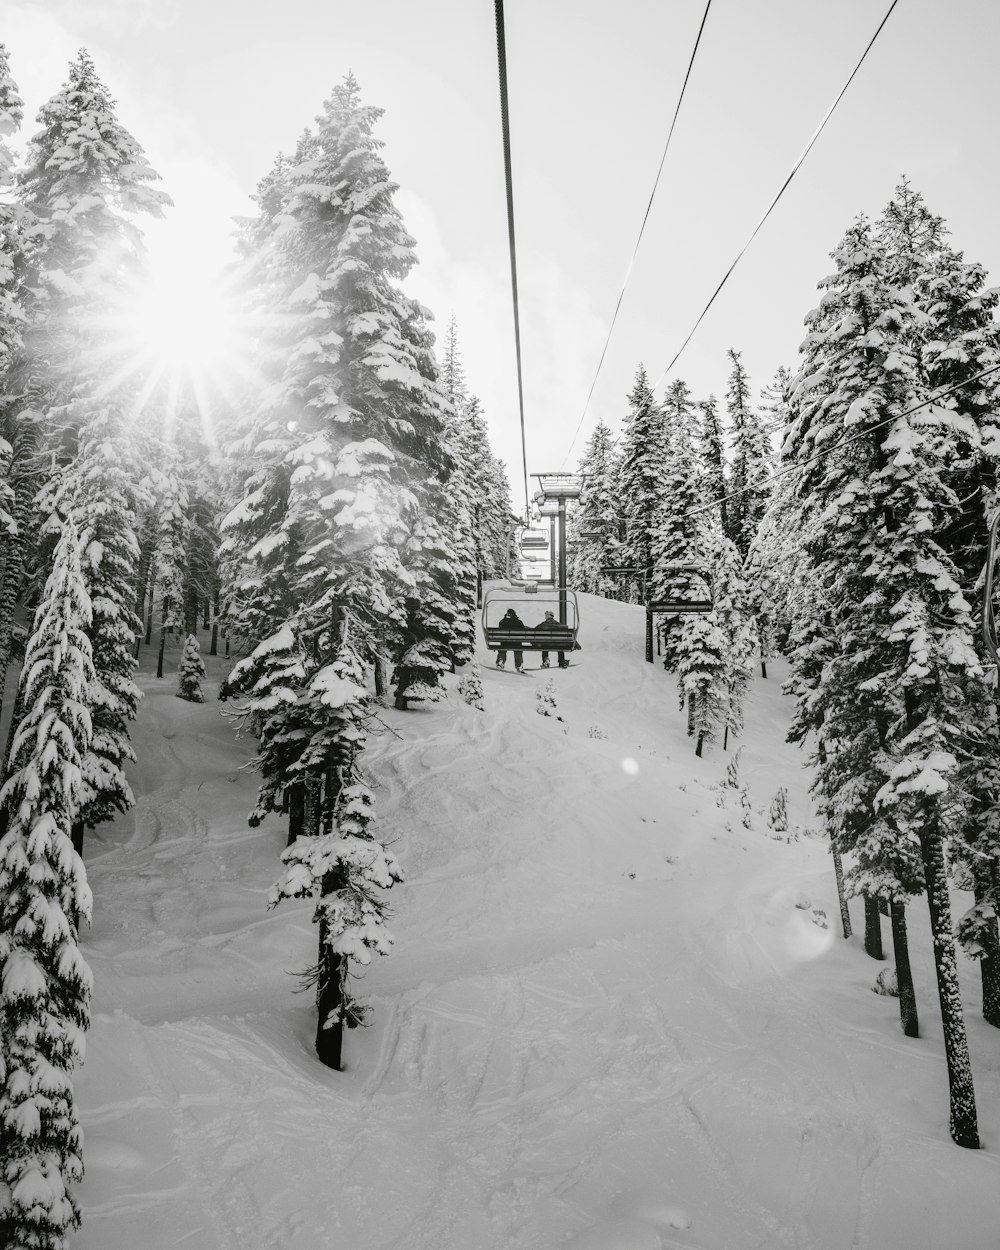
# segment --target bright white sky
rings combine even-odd
[[[714,0],[675,135],[610,347],[582,427],[581,417],[653,182],[705,0],[506,0],[506,21],[529,472],[574,466],[598,416],[617,430],[638,362],[659,378],[860,56],[890,0]],[[322,0],[5,0],[2,36],[30,116],[65,81],[67,64],[84,45],[177,207],[154,243],[160,255],[180,251],[202,273],[225,258],[230,217],[249,211],[247,196],[281,150],[290,150],[335,83],[353,69],[366,102],[385,109],[380,131],[402,214],[421,259],[407,286],[443,326],[456,315],[470,389],[482,398],[496,449],[510,468],[516,508],[520,503],[521,463],[493,12],[491,0]],[[725,394],[728,347],[741,349],[755,389],[768,384],[781,363],[794,368],[804,315],[816,302],[816,283],[833,268],[828,255],[858,211],[877,215],[904,171],[951,228],[954,243],[999,281],[996,139],[1000,6],[985,0],[902,0],[811,155],[682,356],[676,370],[698,398]]]

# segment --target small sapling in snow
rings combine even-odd
[[[465,703],[479,710],[483,710],[483,702],[484,692],[478,663],[471,661],[466,671],[458,681],[458,690]]]
[[[200,652],[200,647],[196,636],[188,635],[186,639],[181,664],[179,686],[177,692],[178,697],[187,701],[202,703],[205,698],[200,684],[206,677],[206,671]]]

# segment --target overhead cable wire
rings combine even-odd
[[[563,461],[564,466],[568,460],[587,414],[608,348],[628,284],[631,277],[639,247],[647,224],[690,77],[710,8],[712,0],[707,0],[669,129],[652,189],[626,271],[597,367],[578,425]]]
[[[822,459],[834,451],[859,441],[879,429],[914,413],[999,370],[1000,364],[995,364],[975,375],[931,396],[912,407],[870,426],[856,434],[841,439],[819,452],[786,468],[777,471],[770,476],[771,481],[797,471],[807,465]],[[740,497],[753,488],[743,487],[688,510],[679,519],[690,517]]]
[[[528,513],[529,503],[525,422],[519,312],[513,197],[505,32],[503,0],[495,0],[495,15],[505,178],[515,346],[525,505],[525,517]]]
[[[656,389],[675,365],[738,264],[760,231],[802,165],[856,76],[896,6],[899,0],[893,0],[853,70],[819,124],[775,196],[721,280],[674,357],[660,375],[652,389]]]

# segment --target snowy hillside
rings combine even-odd
[[[74,1250],[704,1250],[996,1250],[1000,1222],[1000,1045],[976,1011],[976,970],[962,966],[984,1151],[961,1151],[947,1137],[947,1086],[923,901],[914,904],[911,929],[923,1038],[909,1042],[899,1033],[896,1002],[869,991],[880,967],[840,936],[831,863],[820,839],[776,840],[765,817],[778,786],[787,786],[792,825],[808,825],[807,781],[798,752],[784,744],[783,665],[754,687],[740,771],[753,796],[753,828],[744,828],[738,792],[719,790],[731,752],[695,758],[670,676],[642,661],[642,610],[582,595],[582,650],[569,670],[519,676],[484,666],[485,712],[452,697],[436,709],[383,713],[387,729],[367,752],[381,829],[408,877],[392,894],[395,953],[374,965],[358,991],[374,1005],[373,1027],[347,1034],[343,1074],[320,1067],[312,1051],[315,1011],[290,974],[312,960],[316,940],[307,903],[264,908],[285,836],[281,822],[247,830],[256,778],[243,769],[253,752],[213,701],[227,662],[207,657],[209,702],[199,706],[175,698],[176,678],[154,679],[155,652],[144,648],[135,812],[89,836],[85,856],[95,897],[94,925],[81,944],[95,974],[94,1021],[77,1086],[87,1165]],[[536,714],[536,694],[552,676],[559,720]]]

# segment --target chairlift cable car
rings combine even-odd
[[[535,583],[522,586],[492,587],[485,592],[481,614],[483,634],[488,650],[520,650],[570,652],[576,648],[579,625],[579,613],[576,593],[563,587],[542,588]],[[565,605],[566,623],[555,622],[545,629],[536,628],[544,622],[546,610],[556,611]],[[512,607],[523,624],[520,628],[499,628],[502,617]]]

